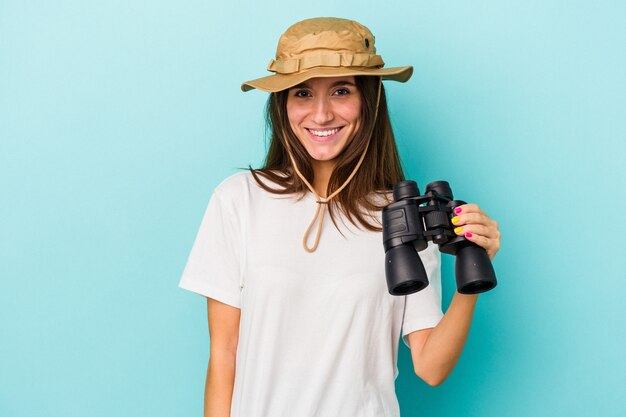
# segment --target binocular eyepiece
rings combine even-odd
[[[393,192],[394,201],[382,210],[383,242],[385,253],[385,271],[389,292],[393,295],[405,295],[420,291],[428,285],[428,278],[418,252],[428,247],[428,241],[432,241],[440,246],[438,251],[456,256],[455,273],[458,292],[464,294],[475,294],[489,291],[497,285],[495,272],[486,251],[481,247],[461,236],[456,236],[451,220],[454,216],[453,210],[466,202],[459,200],[454,200],[451,188],[446,180],[431,182],[426,186],[425,195],[421,196],[416,182],[408,180],[395,184]]]

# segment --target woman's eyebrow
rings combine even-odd
[[[334,83],[329,87],[333,88],[342,85],[346,85],[354,87],[356,87],[356,84],[350,81],[346,80],[341,80]],[[307,82],[303,82],[290,88],[290,89],[305,88],[311,88],[305,83]]]
[[[346,81],[339,81],[334,83],[331,87],[334,87],[342,85],[346,85],[356,87],[356,84],[350,81],[344,80]]]

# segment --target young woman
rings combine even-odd
[[[398,373],[396,364],[400,337],[410,349],[416,374],[430,385],[440,385],[456,365],[468,334],[477,296],[456,293],[444,316],[441,309],[440,256],[436,244],[419,253],[431,284],[421,291],[405,296],[390,296],[386,286],[379,210],[391,202],[390,191],[404,177],[391,127],[382,79],[405,81],[411,77],[412,67],[386,68],[374,45],[374,37],[368,29],[354,21],[331,18],[308,19],[291,26],[280,39],[276,56],[268,68],[276,74],[242,84],[243,91],[255,88],[270,92],[266,114],[272,138],[263,168],[229,176],[214,189],[179,286],[207,297],[210,338],[210,356],[205,389],[205,416],[216,417],[310,417],[398,417],[400,413],[393,383]],[[456,232],[486,249],[492,260],[499,248],[499,227],[476,204],[465,204],[456,215]],[[326,210],[333,223],[323,223]]]

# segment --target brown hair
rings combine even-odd
[[[362,164],[355,175],[345,188],[330,201],[328,206],[332,221],[338,229],[334,214],[337,209],[344,213],[353,225],[358,226],[354,219],[370,231],[380,231],[383,229],[366,221],[367,214],[360,209],[365,208],[368,212],[379,211],[391,202],[386,192],[390,191],[397,182],[405,180],[389,116],[384,88],[381,83],[379,108],[377,117],[373,126],[380,77],[364,76],[356,76],[355,81],[362,100],[361,120],[364,121],[339,156],[329,181],[327,193],[329,195],[343,184],[353,170],[365,148],[371,132],[371,140]],[[286,110],[288,90],[275,93],[271,93],[266,105],[266,124],[270,137],[269,147],[263,167],[259,169],[248,168],[259,185],[267,191],[276,194],[301,194],[299,200],[310,190],[296,174],[282,139],[288,140],[298,168],[307,181],[312,184],[314,174],[308,153],[291,129]],[[259,174],[281,188],[271,188],[259,178]],[[384,203],[380,205],[375,197],[383,195]],[[283,131],[288,138],[281,138]]]

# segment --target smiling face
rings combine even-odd
[[[334,77],[330,78],[313,78],[288,90],[287,105],[287,114],[291,128],[311,157],[314,168],[327,167],[333,167],[336,159],[354,136],[360,125],[360,120],[362,100],[361,95],[356,86],[354,77]]]

